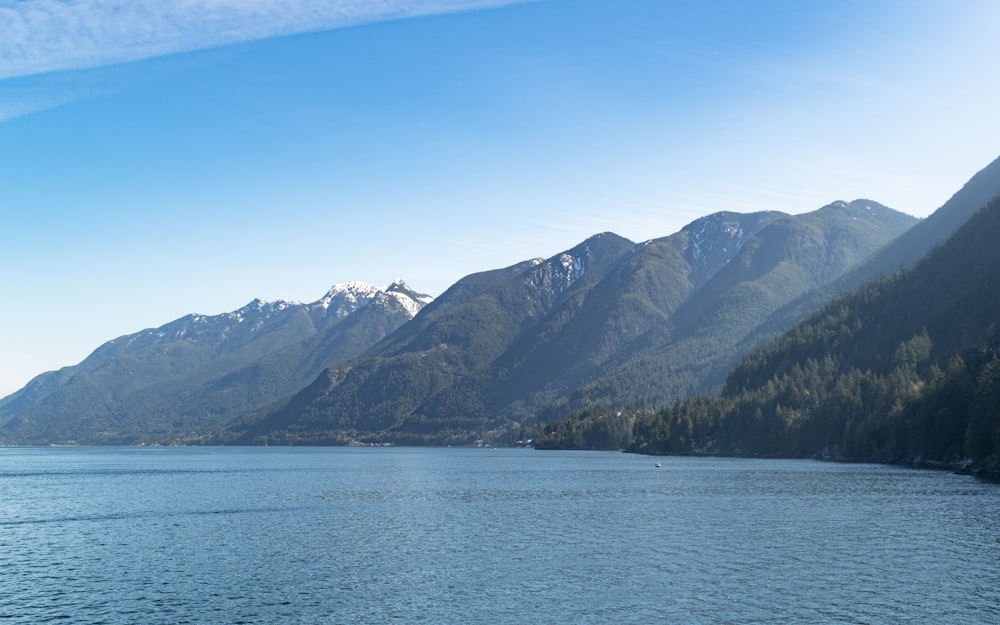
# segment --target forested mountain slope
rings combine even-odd
[[[717,271],[678,308],[670,325],[654,325],[632,342],[591,381],[577,389],[569,403],[570,410],[597,404],[624,405],[618,399],[624,396],[651,406],[681,397],[716,391],[739,358],[764,340],[758,330],[775,311],[804,294],[822,288],[865,260],[888,242],[914,224],[915,220],[869,200],[858,200],[850,203],[836,202],[810,213],[777,220],[748,239],[731,261]],[[790,317],[786,322],[789,326],[798,318]],[[550,416],[565,416],[564,410]]]
[[[913,268],[889,277],[881,277],[835,300],[779,338],[749,355],[730,373],[722,395],[682,400],[654,411],[628,415],[608,411],[584,413],[546,427],[539,441],[542,447],[623,447],[646,453],[709,453],[798,456],[955,466],[967,463],[994,480],[1000,475],[1000,291],[996,287],[1000,266],[1000,197],[975,214],[965,226]]]
[[[733,408],[720,423],[718,435],[721,446],[739,446],[761,453],[811,455],[823,452],[838,456],[896,461],[907,458],[949,460],[964,457],[982,458],[1000,451],[1000,291],[996,288],[1000,267],[1000,202],[997,198],[980,211],[946,243],[909,271],[872,282],[820,311],[780,339],[747,357],[730,375],[722,398],[733,403]]]

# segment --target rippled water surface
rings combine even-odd
[[[866,623],[1000,624],[1000,487],[945,473],[819,462],[647,457],[612,453],[466,449],[228,448],[0,448],[0,623],[389,623],[747,623]]]

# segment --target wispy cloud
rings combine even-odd
[[[90,68],[271,37],[332,29],[372,22],[496,7],[524,0],[127,0],[0,0],[0,80],[55,71]]]
[[[70,92],[63,91],[55,92],[51,89],[36,89],[18,86],[17,88],[0,90],[0,122],[52,108],[81,99],[80,93]]]

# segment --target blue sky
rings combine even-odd
[[[254,298],[315,301],[335,282],[362,280],[382,287],[399,278],[435,296],[466,274],[557,253],[600,231],[612,231],[637,241],[671,234],[700,216],[721,210],[806,212],[838,199],[869,198],[916,216],[926,216],[1000,153],[999,82],[995,78],[1000,4],[991,0],[954,2],[605,1],[217,0],[212,2],[0,0],[0,256],[4,269],[0,282],[0,396],[14,391],[40,372],[77,363],[105,340],[171,321],[188,313],[216,314],[238,308]]]

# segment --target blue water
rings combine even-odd
[[[0,623],[401,623],[578,624],[593,623],[861,623],[1000,624],[1000,488],[956,475],[879,466],[790,461],[647,457],[614,453],[467,449],[231,448],[0,448]]]

